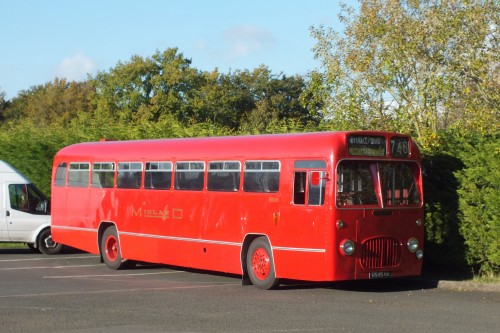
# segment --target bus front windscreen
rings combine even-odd
[[[398,162],[365,161],[351,160],[345,160],[340,162],[337,168],[337,197],[336,201],[338,207],[344,207],[364,205],[381,207],[398,206],[420,206],[420,199],[418,183],[418,164],[414,163]]]

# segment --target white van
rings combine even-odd
[[[58,253],[61,249],[62,245],[52,241],[50,226],[51,220],[49,202],[45,196],[24,176],[18,171],[6,162],[0,160],[0,242],[19,242],[26,243],[32,250],[37,250],[45,254],[53,254]]]

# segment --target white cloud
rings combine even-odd
[[[61,78],[65,78],[71,81],[78,81],[86,78],[87,74],[92,72],[96,67],[94,62],[88,57],[84,53],[79,52],[71,56],[64,58],[62,62],[58,67],[56,71],[56,76]]]
[[[230,43],[230,47],[228,55],[230,59],[234,60],[252,55],[252,54],[264,51],[270,48],[275,40],[274,36],[270,31],[251,25],[244,26],[235,26],[225,31],[224,36],[226,40]]]

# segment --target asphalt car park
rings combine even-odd
[[[418,331],[434,332],[453,331],[494,332],[500,324],[500,292],[460,291],[437,288],[436,284],[417,279],[331,283],[309,283],[288,281],[277,290],[267,291],[250,286],[242,286],[238,276],[159,265],[139,265],[133,269],[115,271],[106,267],[97,256],[76,251],[52,256],[37,254],[25,249],[0,249],[0,313],[1,331],[9,332],[36,331],[70,332],[316,332],[377,330],[387,332]]]

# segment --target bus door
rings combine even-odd
[[[337,202],[337,207],[347,208],[339,213],[338,217],[345,225],[346,238],[352,239],[356,245],[356,278],[384,278],[396,276],[398,271],[408,270],[407,263],[411,261],[406,256],[416,257],[405,248],[410,238],[416,238],[423,242],[423,229],[415,222],[423,218],[420,207],[421,203],[418,178],[419,170],[418,164],[401,162],[350,161],[346,160],[340,162],[338,167]],[[349,231],[354,225],[356,230]]]
[[[288,274],[294,271],[298,274],[308,274],[307,276],[299,275],[292,278],[307,279],[316,279],[324,268],[325,262],[324,254],[326,250],[328,219],[325,202],[328,177],[326,170],[326,162],[322,160],[296,160],[294,164],[293,172],[289,174],[293,177],[290,204],[284,204],[281,208],[281,214],[279,224],[279,243],[273,245],[277,257],[289,258],[285,260]],[[302,262],[307,262],[307,273],[296,269],[292,269]]]

